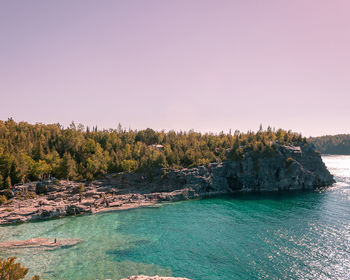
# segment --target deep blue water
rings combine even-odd
[[[31,268],[31,274],[36,273],[41,275],[43,279],[116,279],[136,274],[184,276],[196,280],[261,279],[350,279],[350,156],[324,156],[323,159],[338,182],[331,187],[321,191],[278,194],[246,194],[188,201],[163,205],[159,207],[138,209],[90,216],[81,216],[13,226],[0,227],[0,241],[26,239],[33,237],[66,238],[81,238],[83,242],[74,247],[50,251],[33,251],[33,249],[0,252],[1,256],[15,255],[27,266]]]

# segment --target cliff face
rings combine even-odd
[[[275,147],[276,151],[274,155],[275,156],[255,159],[246,153],[246,159],[239,162],[234,162],[229,160],[223,163],[218,169],[218,177],[213,171],[213,187],[220,189],[229,189],[233,191],[268,191],[293,190],[314,189],[320,187],[328,186],[334,183],[333,176],[331,175],[322,161],[320,154],[317,153],[311,144],[299,147],[284,146],[276,145]]]
[[[188,190],[190,197],[195,194],[217,193],[248,191],[273,191],[296,190],[309,190],[330,185],[334,183],[333,177],[329,172],[323,162],[319,153],[315,151],[313,144],[307,144],[299,147],[279,145],[275,143],[275,153],[267,157],[260,157],[254,158],[247,152],[244,160],[238,161],[233,161],[229,159],[224,162],[216,163],[212,163],[208,165],[194,168],[178,170],[152,169],[149,173],[139,174],[124,174],[119,177],[109,179],[110,184],[114,183],[122,187],[126,181],[129,186],[133,185],[135,189],[156,192],[166,192],[184,189]]]

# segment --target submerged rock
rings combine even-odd
[[[53,250],[59,248],[71,247],[81,242],[83,240],[77,239],[67,239],[51,240],[47,238],[32,238],[32,239],[16,241],[12,241],[0,242],[0,249],[19,249],[32,248],[46,250]]]

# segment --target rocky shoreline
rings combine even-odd
[[[154,206],[158,203],[168,201],[177,201],[219,194],[242,192],[309,190],[332,185],[335,181],[322,161],[321,157],[312,144],[308,143],[298,146],[274,145],[275,153],[271,156],[255,158],[246,152],[244,160],[234,161],[229,159],[224,162],[211,163],[205,166],[178,170],[159,168],[153,168],[141,173],[121,173],[105,175],[105,178],[88,183],[83,183],[52,179],[29,183],[16,187],[10,195],[9,201],[0,206],[0,225],[17,223],[82,214],[86,213],[91,214],[102,212],[128,209],[133,208]]]

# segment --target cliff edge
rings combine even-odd
[[[243,152],[243,158],[239,160],[233,160],[229,158],[229,151],[227,151],[227,160],[223,162],[211,163],[205,166],[176,170],[159,169],[155,168],[151,169],[144,173],[119,174],[114,176],[107,177],[108,184],[114,184],[129,190],[130,186],[142,192],[166,192],[184,189],[190,190],[191,193],[200,194],[221,192],[225,193],[247,191],[276,191],[299,190],[310,190],[331,185],[334,183],[333,177],[329,172],[322,160],[320,153],[317,152],[312,144],[308,143],[300,146],[290,146],[275,144],[273,153],[268,154],[254,155],[248,150]]]

